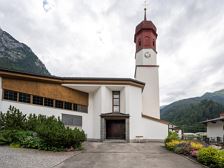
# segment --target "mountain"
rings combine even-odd
[[[11,35],[4,31],[0,28],[0,68],[5,69],[12,70],[29,73],[43,75],[50,75],[49,71],[47,70],[45,66],[33,52],[28,46],[22,43],[21,43],[12,37]]]
[[[204,131],[206,127],[202,124],[199,123],[202,121],[208,119],[219,117],[220,112],[224,112],[224,90],[220,90],[212,93],[205,93],[203,96],[180,100],[170,104],[161,109],[161,119],[163,119],[171,122],[176,125],[181,127],[185,132],[193,132]]]
[[[212,93],[208,92],[204,94],[201,98],[204,99],[213,100],[213,101],[218,103],[224,105],[224,89],[222,90],[220,90]]]

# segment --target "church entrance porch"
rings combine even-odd
[[[118,113],[108,113],[104,114],[101,114],[101,141],[108,140],[126,140],[126,142],[129,142],[129,116],[128,114]]]

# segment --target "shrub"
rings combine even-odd
[[[196,158],[198,154],[198,150],[192,150],[190,153],[191,156]]]
[[[210,147],[206,147],[208,148],[203,148],[199,150],[197,157],[197,160],[201,163],[205,165],[210,167],[223,168],[224,162],[224,152],[217,149]]]
[[[22,112],[18,109],[14,108],[16,107],[10,106],[7,112],[5,113],[0,112],[0,129],[14,129],[18,130],[25,129],[26,125],[25,126],[26,120],[26,115],[22,114]]]
[[[75,148],[80,146],[83,141],[85,141],[86,138],[85,137],[84,131],[80,130],[76,128],[74,129],[66,128],[60,120],[58,120],[54,117],[49,117],[44,120],[36,127],[36,131],[39,137],[44,140],[44,141],[48,147],[65,148],[70,148],[71,146]]]
[[[44,145],[43,139],[42,141],[39,137],[35,136],[28,136],[24,138],[20,143],[22,147],[26,148],[41,149]]]
[[[1,130],[0,133],[0,145],[8,145],[12,143],[13,142],[13,138],[14,136],[15,130]]]
[[[165,143],[167,143],[173,140],[179,140],[178,134],[175,132],[169,131],[167,138],[165,139]]]
[[[176,153],[181,154],[187,155],[190,154],[191,150],[190,142],[186,141],[182,141],[178,144],[177,144],[174,150]],[[176,149],[177,147],[177,151]]]
[[[190,142],[191,148],[191,150],[199,150],[204,147],[203,144],[202,144],[198,142]]]
[[[181,143],[179,140],[173,140],[169,142],[168,142],[165,144],[167,149],[173,151],[174,151],[174,149],[177,145]]]
[[[86,138],[84,131],[77,128],[73,129],[64,126],[58,117],[58,119],[53,116],[49,117],[43,115],[39,115],[31,114],[27,117],[20,112],[19,110],[14,107],[10,106],[9,110],[6,114],[2,113],[0,115],[0,122],[2,130],[0,133],[0,145],[9,144],[12,146],[19,146],[28,148],[32,148],[46,150],[60,151],[66,148],[80,148],[82,143]]]

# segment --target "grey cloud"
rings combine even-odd
[[[0,1],[0,26],[20,41],[26,43],[40,58],[46,65],[52,74],[63,76],[119,76],[133,77],[134,69],[134,58],[135,46],[133,40],[135,27],[143,18],[143,1],[129,0],[110,0],[104,10],[98,10],[98,4],[88,0],[65,1],[61,0],[56,0],[55,8],[47,13],[44,12],[40,1],[39,7],[36,0],[12,0],[10,3],[6,0]],[[202,86],[202,82],[212,77],[218,72],[224,73],[223,63],[224,65],[224,50],[221,46],[224,42],[224,30],[219,29],[213,36],[215,41],[210,40],[211,46],[211,50],[215,50],[213,55],[199,55],[205,59],[201,62],[190,68],[185,65],[185,58],[181,58],[181,47],[186,45],[186,39],[192,36],[195,31],[207,32],[217,26],[219,22],[224,20],[223,14],[224,8],[224,4],[222,0],[190,0],[186,1],[182,0],[159,0],[157,1],[150,1],[147,17],[154,22],[158,29],[158,53],[160,68],[160,79],[164,82],[160,83],[161,93],[161,104],[166,104],[179,99],[192,96],[206,92],[208,88]],[[222,77],[211,83],[209,87],[222,87]],[[71,9],[65,10],[60,6],[61,2],[68,3]],[[177,71],[175,71],[170,67],[171,71],[166,71],[171,65],[171,61],[174,61]],[[174,79],[167,81],[162,80],[169,75],[174,76]],[[189,68],[186,74],[180,70],[185,67]],[[197,51],[197,46],[193,46],[192,50]],[[89,26],[86,30],[84,26]],[[195,91],[200,90],[200,92]]]

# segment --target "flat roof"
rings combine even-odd
[[[94,84],[121,85],[130,85],[142,88],[144,88],[145,84],[146,83],[130,78],[117,78],[97,77],[62,77],[50,75],[43,75],[35,74],[24,72],[5,69],[0,68],[0,76],[2,77],[18,79],[23,79],[37,81],[50,82],[54,83],[69,84],[73,83],[78,84]]]

